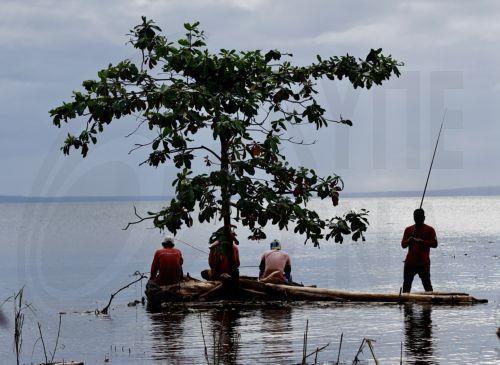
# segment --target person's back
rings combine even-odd
[[[210,250],[208,260],[210,269],[201,271],[201,276],[206,280],[218,280],[222,274],[227,274],[234,278],[239,278],[239,271],[238,269],[240,265],[237,235],[232,229],[236,227],[232,225],[229,227],[225,226],[220,228],[210,236],[209,240]],[[223,247],[223,243],[227,238],[232,244],[232,252]],[[228,228],[230,231],[228,236],[226,236]]]
[[[173,239],[167,238],[163,244],[163,248],[156,251],[154,257],[151,267],[151,278],[157,285],[170,285],[175,284],[181,281],[183,276],[182,269],[183,259],[181,251],[173,247]]]
[[[291,281],[290,272],[291,274],[291,260],[289,254],[281,250],[281,244],[276,240],[271,243],[271,249],[263,253],[259,267],[260,271],[259,278],[264,281],[283,282],[287,282]]]
[[[211,271],[211,278],[218,278],[221,274],[225,273],[231,275],[232,271],[231,266],[227,257],[223,251],[222,245],[220,242],[216,242],[210,247],[209,260],[209,264]],[[234,267],[237,268],[240,266],[239,255],[239,250],[237,245],[233,242],[233,253]]]

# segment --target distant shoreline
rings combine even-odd
[[[72,202],[76,203],[81,202],[116,202],[139,201],[166,201],[172,199],[174,196],[73,196],[51,197],[15,196],[5,195],[0,195],[0,203],[55,203]],[[460,188],[433,190],[427,192],[426,196],[439,196],[443,197],[462,196],[496,196],[500,195],[500,186],[493,186],[491,187]],[[384,191],[382,192],[343,192],[340,196],[347,197],[359,198],[394,197],[419,197],[423,193],[420,191]]]
[[[174,196],[73,196],[51,197],[40,197],[18,196],[0,196],[0,203],[48,203],[83,202],[81,203],[90,202],[117,202],[140,201],[163,201],[172,199]]]

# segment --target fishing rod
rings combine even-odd
[[[421,209],[422,207],[426,192],[429,180],[433,165],[438,145],[445,120],[447,109],[445,109],[440,127],[434,150],[432,158],[427,177],[422,197],[419,208]]]
[[[432,169],[440,138],[445,120],[447,109],[445,109],[443,115],[443,116],[438,134],[430,165],[422,197],[419,209],[422,209],[423,203],[425,196],[430,176]],[[415,224],[413,229],[413,233],[411,234],[410,239],[414,237],[416,233],[417,225],[418,224]],[[402,287],[400,289],[400,296],[404,286],[404,282]],[[410,244],[410,249],[411,247],[411,242]]]
[[[433,154],[426,181],[419,209],[422,209],[422,207],[426,192],[428,184],[434,161],[442,130],[444,123],[447,111],[447,109],[445,109],[440,127]],[[409,237],[411,237],[415,236],[417,225],[415,224],[412,235]]]

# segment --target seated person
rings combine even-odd
[[[267,251],[262,255],[259,267],[259,280],[264,282],[279,283],[288,283],[292,282],[291,273],[291,260],[289,254],[281,250],[281,244],[277,239],[270,243],[270,250]]]
[[[150,280],[159,285],[170,285],[179,283],[183,277],[182,267],[183,259],[181,251],[175,248],[174,239],[171,237],[167,237],[162,243],[163,248],[156,251],[154,257],[151,267],[151,273]]]
[[[224,273],[232,276],[233,272],[228,257],[223,251],[222,242],[215,237],[222,233],[221,229],[216,232],[216,234],[209,239],[210,249],[208,260],[210,269],[201,272],[201,276],[206,280],[216,280]],[[233,246],[233,265],[234,269],[236,273],[240,265],[239,254],[239,250],[237,244],[236,233],[232,232]]]

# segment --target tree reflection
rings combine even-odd
[[[151,324],[152,356],[155,360],[168,360],[168,364],[184,364],[189,360],[184,357],[184,345],[183,341],[184,335],[184,324],[187,314],[185,311],[176,311],[178,312],[156,313],[150,313]]]
[[[205,339],[208,349],[208,357],[211,363],[235,364],[238,356],[239,351],[240,335],[236,328],[239,324],[240,310],[236,308],[229,309],[216,309],[210,312],[211,330],[209,333],[205,333]]]
[[[406,356],[410,363],[417,364],[438,364],[434,356],[434,343],[432,335],[432,319],[431,319],[432,305],[404,304],[405,346],[405,350]]]

